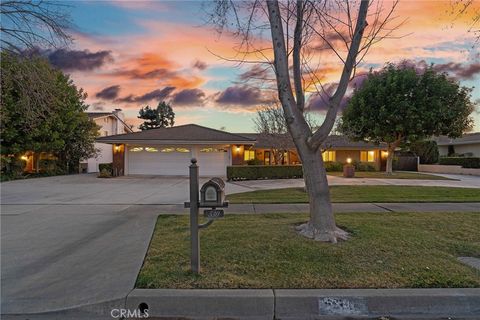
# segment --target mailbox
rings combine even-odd
[[[225,194],[224,187],[225,189],[225,184],[223,180],[219,178],[213,178],[208,181],[201,187],[200,194],[200,207],[222,207],[226,206],[225,199]]]

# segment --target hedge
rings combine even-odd
[[[480,168],[480,157],[441,157],[439,160],[439,164],[442,165],[458,165],[463,167],[464,168]]]
[[[246,180],[269,179],[278,179],[299,178],[303,177],[302,165],[278,165],[273,166],[257,165],[250,165],[248,166],[227,166],[227,180]]]
[[[109,173],[113,174],[113,163],[100,163],[99,166],[99,170],[100,172],[104,171],[111,172]]]
[[[339,162],[334,162],[328,161],[324,163],[325,168],[327,172],[339,172],[343,171],[343,164]]]

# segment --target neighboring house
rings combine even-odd
[[[102,137],[133,132],[132,128],[127,125],[124,121],[124,116],[120,109],[116,109],[111,112],[88,112],[88,117],[92,120],[100,127],[99,132],[99,136]],[[94,147],[99,150],[97,157],[93,157],[81,162],[80,167],[80,172],[99,172],[99,163],[111,163],[113,160],[113,153],[112,146],[108,144],[96,142]]]
[[[167,128],[162,128],[111,136],[101,137],[96,140],[100,143],[113,144],[113,166],[115,175],[170,175],[187,176],[191,158],[195,157],[199,166],[201,176],[226,176],[226,166],[233,165],[245,165],[249,160],[256,159],[267,165],[272,165],[271,152],[272,147],[257,134],[239,134],[225,132],[193,124],[189,124]],[[385,146],[361,142],[352,142],[342,136],[330,136],[323,148],[327,149],[323,155],[325,161],[333,161],[346,162],[347,158],[372,164],[378,169],[382,169],[386,160]],[[299,164],[300,160],[293,145],[286,151],[285,164]]]
[[[480,131],[475,133],[466,134],[461,137],[462,138],[452,139],[445,136],[441,136],[434,139],[437,143],[440,156],[446,156],[454,154],[457,155],[463,155],[467,156],[480,157]]]

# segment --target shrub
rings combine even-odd
[[[325,168],[327,172],[342,172],[343,170],[343,164],[339,162],[334,162],[328,161],[330,162],[325,162]]]
[[[39,167],[39,171],[48,175],[53,175],[57,173],[57,161],[52,159],[40,159],[38,163]]]
[[[99,168],[100,174],[102,171],[106,171],[110,173],[110,177],[113,173],[113,163],[101,163],[100,165],[99,163]]]
[[[303,178],[303,171],[301,165],[280,165],[276,166],[254,165],[247,166],[227,166],[227,180],[246,180],[269,179],[278,179],[299,178]]]
[[[371,172],[376,171],[376,169],[374,165],[367,163],[357,161],[353,161],[353,163],[352,163],[355,168],[356,171],[363,172]]]
[[[98,176],[100,178],[108,178],[112,177],[112,175],[111,171],[109,171],[105,168],[103,168],[100,172]]]
[[[248,166],[249,165],[261,165],[264,163],[261,160],[257,159],[252,159],[250,160],[249,160],[246,162]]]
[[[437,143],[434,141],[419,141],[413,144],[412,144],[410,148],[412,152],[413,152],[419,157],[421,165],[422,164],[430,164],[437,163],[439,158],[439,153]]]
[[[459,165],[463,167],[464,168],[480,168],[480,157],[441,157],[439,161],[440,166],[441,165]]]

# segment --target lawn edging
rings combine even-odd
[[[480,319],[480,288],[436,288],[434,289],[135,289],[126,298],[126,308],[131,310],[138,309],[140,304],[145,303],[148,307],[149,317],[192,319],[215,319],[219,318],[260,320],[267,319],[352,319],[356,318],[390,316],[396,319],[434,319],[446,317],[469,319]]]

